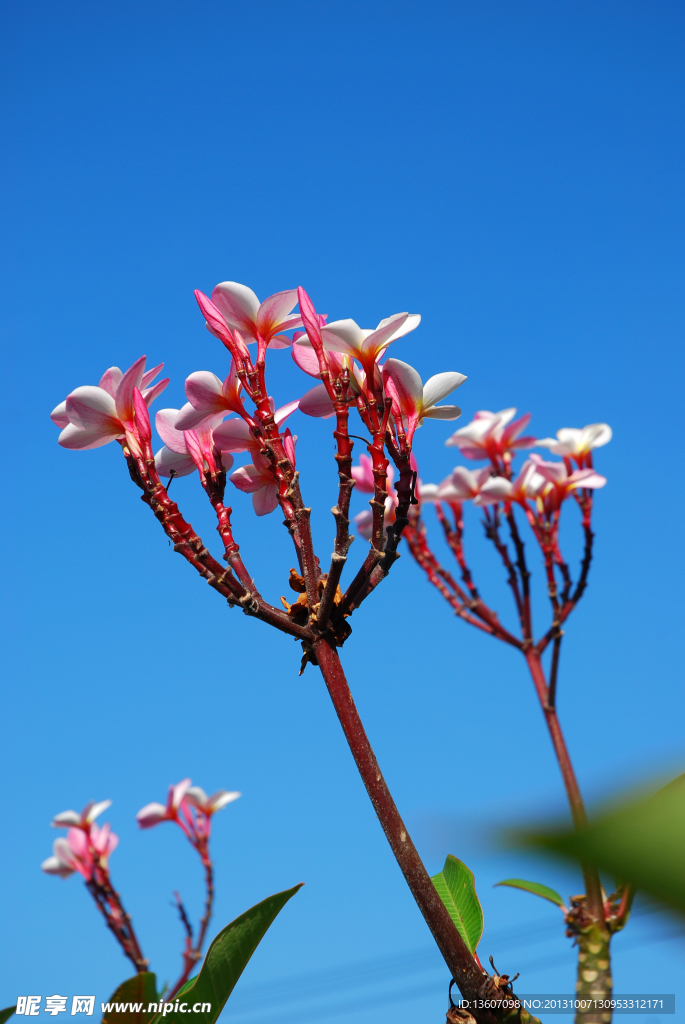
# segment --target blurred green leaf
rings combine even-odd
[[[244,913],[223,929],[211,943],[199,974],[180,989],[174,1001],[187,1002],[189,1008],[196,1004],[210,1004],[210,1011],[192,1013],[192,1024],[212,1024],[216,1021],[245,967],[266,932],[284,905],[301,888],[300,884],[290,889],[271,896]],[[188,1024],[188,1013],[159,1013],[154,1018],[155,1024]]]
[[[559,906],[564,907],[563,898],[554,890],[540,883],[533,882],[514,878],[495,883],[495,886],[507,886],[517,888],[529,892],[546,899]]]
[[[16,1004],[7,1008],[0,1010],[0,1024],[4,1024],[16,1011]]]
[[[148,1003],[156,1003],[158,999],[155,974],[150,972],[142,972],[123,982],[116,990],[110,998],[109,1002],[122,1004],[129,1003],[141,1003],[146,1008],[139,1012],[128,1009],[124,1012],[104,1012],[102,1019],[102,1024],[147,1024],[155,1016],[154,1012],[147,1012]]]
[[[594,865],[651,894],[666,904],[685,913],[685,773],[650,797],[618,797],[615,807],[599,815],[586,829],[576,832],[566,829],[527,831],[518,835],[525,845],[548,850],[553,853]]]
[[[475,883],[473,874],[463,862],[451,855],[448,855],[442,872],[432,878],[435,887],[463,939],[472,953],[474,953],[483,933],[483,912],[475,890]]]

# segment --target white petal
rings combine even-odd
[[[241,793],[237,791],[231,791],[219,790],[209,798],[208,802],[214,812],[226,806],[230,803],[240,798]]]
[[[282,424],[292,413],[298,409],[300,401],[299,399],[286,404],[275,411],[274,416],[275,423],[278,425]]]
[[[98,816],[111,806],[112,800],[108,800],[110,799],[91,804],[85,820],[89,823],[94,821]]]
[[[461,409],[456,406],[449,405],[447,406],[434,406],[423,412],[423,416],[426,418],[441,420],[455,420],[461,416]]]
[[[228,281],[218,284],[213,290],[211,298],[213,303],[220,310],[230,328],[237,328],[253,339],[260,303],[254,292],[248,287],[235,282]]]
[[[68,810],[55,815],[51,823],[52,827],[62,827],[77,826],[81,824],[81,815],[72,810]]]
[[[404,336],[418,327],[421,321],[421,315],[417,314],[407,314],[406,318],[402,324],[396,329],[391,338],[393,342],[399,338]],[[396,317],[397,313],[394,317],[386,318],[379,323],[377,330],[384,327]]]
[[[322,336],[325,348],[330,350],[358,356],[366,336],[353,319],[343,319],[322,326]]]
[[[263,301],[259,308],[257,316],[257,326],[262,337],[272,336],[288,316],[297,302],[297,289],[292,289],[275,293]],[[301,319],[299,324],[292,323],[292,327],[301,325]]]
[[[120,424],[116,432],[93,427],[82,429],[70,423],[59,435],[58,442],[62,447],[74,450],[84,450],[93,449],[109,443],[122,433]]]
[[[70,421],[66,411],[66,400],[65,400],[54,408],[50,415],[51,418],[54,423],[61,428],[66,427]]]
[[[466,380],[466,376],[455,371],[447,371],[435,375],[428,379],[423,389],[423,401],[424,409],[427,409],[435,405],[450,394]]]
[[[114,399],[105,391],[98,387],[86,385],[77,388],[66,398],[66,412],[70,422],[78,427],[84,428],[99,427],[103,429],[109,429],[110,425],[118,422],[115,403]],[[118,433],[123,432],[120,426]]]

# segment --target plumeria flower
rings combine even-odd
[[[61,812],[54,817],[50,825],[55,828],[66,827],[74,827],[83,829],[87,831],[92,822],[104,811],[111,806],[112,800],[106,800],[98,802],[91,801],[86,805],[80,814],[72,810]]]
[[[415,429],[420,426],[425,418],[453,420],[461,416],[461,410],[456,406],[437,406],[437,403],[451,393],[466,380],[466,376],[455,371],[442,372],[431,377],[424,386],[417,371],[408,364],[399,360],[391,358],[383,364],[382,374],[386,392],[393,399],[392,412],[395,420],[403,423],[408,444],[411,445]]]
[[[231,419],[225,421],[219,426],[214,429],[214,441],[222,452],[238,453],[248,451],[254,456],[259,454],[263,447],[262,441],[254,436],[250,428],[245,421],[237,419]],[[279,427],[299,406],[299,400],[295,400],[274,411],[274,421]]]
[[[185,798],[187,802],[200,811],[208,817],[237,799],[241,796],[241,792],[233,791],[220,790],[208,797],[204,790],[196,786],[191,786],[188,790]]]
[[[66,838],[57,838],[53,845],[53,855],[45,860],[40,866],[44,872],[65,878],[76,872],[80,873],[87,882],[92,879],[96,856],[100,867],[106,868],[108,858],[118,844],[118,837],[110,831],[110,825],[106,824],[100,828],[96,824],[92,824],[87,832],[79,827],[69,828]]]
[[[589,424],[583,428],[563,428],[557,431],[556,438],[549,438],[541,439],[536,442],[537,446],[548,448],[553,454],[574,459],[580,466],[594,448],[604,446],[612,439],[612,431],[609,425],[604,423]]]
[[[252,464],[241,467],[232,473],[229,479],[237,488],[245,493],[251,493],[254,511],[259,517],[268,514],[275,510],[278,504],[278,485],[273,476],[269,459],[256,451],[252,451]],[[284,439],[284,447],[291,464],[295,466],[295,443],[297,439],[287,430]]]
[[[241,416],[245,413],[241,395],[242,385],[238,377],[236,363],[233,359],[229,374],[223,382],[211,371],[196,371],[185,380],[185,391],[188,401],[179,412],[175,425],[176,429],[183,431],[194,428],[207,417],[221,413],[223,418],[229,413],[234,412]]]
[[[542,477],[551,485],[543,494],[545,502],[551,509],[557,509],[573,490],[580,488],[596,489],[602,487],[607,483],[607,479],[590,468],[576,470],[569,474],[566,465],[562,462],[558,463],[545,461],[539,456],[532,454],[530,458],[535,465],[538,473]]]
[[[391,343],[418,327],[421,317],[417,314],[399,313],[381,321],[375,330],[361,329],[353,319],[338,320],[321,326],[321,334],[325,349],[329,352],[335,352],[347,355],[359,361],[367,376],[371,376],[374,372],[375,363]],[[307,337],[300,337],[296,344],[306,347],[311,345]]]
[[[529,499],[533,499],[543,494],[549,485],[547,479],[539,473],[534,462],[529,459],[523,465],[517,477],[511,481],[502,476],[491,476],[483,485],[480,493],[494,501],[499,500],[524,504]]]
[[[460,505],[463,501],[472,500],[478,505],[488,504],[493,500],[481,495],[482,488],[491,475],[490,467],[474,471],[458,466],[440,485],[428,484],[422,485],[421,498],[423,502],[444,502],[451,505]]]
[[[168,377],[151,387],[151,382],[164,365],[162,364],[145,373],[146,356],[141,356],[124,374],[117,366],[107,370],[96,387],[89,385],[78,387],[50,414],[57,426],[63,427],[58,440],[60,445],[70,449],[83,450],[95,448],[125,437],[127,432],[134,432],[134,388],[139,388],[147,407],[162,392],[169,382]]]
[[[164,821],[177,821],[179,808],[191,785],[191,779],[187,778],[169,787],[166,805],[154,802],[144,806],[136,815],[136,819],[141,828],[150,828]]]
[[[228,280],[217,285],[212,292],[212,302],[224,318],[229,328],[240,330],[248,344],[260,342],[263,347],[282,348],[291,346],[291,339],[283,331],[303,326],[301,316],[291,312],[297,301],[297,290],[293,289],[275,293],[261,303],[254,292],[249,287]]]
[[[509,408],[496,413],[483,410],[477,412],[471,422],[457,431],[445,442],[447,446],[457,446],[465,457],[476,460],[488,458],[497,465],[498,459],[509,458],[512,451],[533,447],[538,442],[532,437],[523,437],[519,436],[531,418],[529,413],[511,423],[517,409]]]
[[[213,431],[223,420],[224,414],[220,413],[207,417],[191,430],[182,431],[175,428],[179,413],[177,409],[164,409],[157,412],[155,423],[158,433],[166,445],[155,454],[155,465],[161,477],[178,476],[188,475],[197,469],[205,473],[205,462],[210,472],[218,471],[213,455],[215,442]],[[234,459],[228,452],[221,452],[222,467],[227,470],[232,467]]]

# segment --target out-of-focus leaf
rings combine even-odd
[[[147,1024],[155,1015],[155,1011],[148,1012],[147,1008],[150,1003],[156,1003],[158,999],[155,974],[150,972],[142,972],[123,982],[116,990],[110,998],[109,1002],[110,1006],[116,1002],[120,1005],[129,1004],[128,1009],[118,1012],[112,1008],[104,1013],[102,1019],[102,1024]],[[130,1004],[142,1004],[142,1010],[131,1010]]]
[[[539,883],[514,878],[495,883],[496,886],[507,886],[517,888],[534,894],[550,901],[561,907],[565,906],[562,897],[554,890],[549,887]]]
[[[475,890],[475,883],[473,874],[464,863],[452,855],[448,855],[442,872],[432,878],[435,887],[463,939],[472,953],[474,953],[483,933],[483,912]]]
[[[154,1024],[188,1024],[190,1011],[193,1024],[214,1024],[253,953],[266,932],[284,905],[301,888],[301,883],[291,889],[271,896],[244,913],[223,929],[211,943],[199,974],[184,985],[175,996],[174,1003],[187,1004],[186,1012],[159,1013],[154,1018]],[[202,1004],[209,1005],[209,1010],[202,1011]],[[197,1004],[198,1012],[192,1008]]]
[[[0,1010],[0,1024],[4,1024],[16,1011],[16,1003],[15,1005],[8,1007],[4,1009]]]
[[[566,857],[592,864],[653,895],[666,904],[685,913],[685,775],[681,775],[651,797],[627,798],[621,797],[616,808],[602,813],[586,829],[576,832],[565,829],[528,831],[518,835],[525,845],[538,847]]]

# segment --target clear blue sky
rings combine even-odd
[[[172,375],[163,405],[181,405],[185,375],[196,369],[227,370],[220,345],[205,332],[191,292],[228,278],[248,283],[260,297],[301,283],[331,318],[352,316],[365,327],[400,309],[421,312],[423,325],[394,348],[424,375],[455,368],[470,377],[459,393],[465,421],[479,408],[531,410],[537,436],[599,420],[610,422],[616,437],[596,462],[610,480],[597,502],[597,552],[589,592],[567,630],[559,702],[583,787],[591,799],[650,772],[683,770],[682,624],[683,6],[675,1],[350,3],[22,2],[4,7],[5,364],[11,384],[5,396],[6,640],[3,1006],[22,993],[110,993],[129,970],[76,878],[61,883],[38,870],[54,837],[49,818],[92,797],[116,801],[107,816],[122,839],[111,868],[159,978],[176,976],[182,934],[168,901],[180,887],[196,917],[202,896],[196,864],[172,828],[139,834],[133,814],[186,774],[206,788],[239,788],[245,795],[216,819],[217,928],[268,893],[306,881],[248,968],[227,1020],[262,1022],[282,995],[283,1019],[383,1024],[442,1018],[448,979],[378,827],[317,672],[298,677],[298,647],[225,606],[172,551],[128,479],[115,445],[86,454],[60,450],[48,413],[69,390],[145,353]],[[487,837],[491,827],[564,811],[560,781],[520,657],[456,621],[405,556],[357,621],[344,653],[351,683],[389,783],[432,873],[451,851],[473,867],[487,918],[483,949],[504,971],[522,970],[521,991],[571,992],[575,962],[552,909],[492,883],[518,873],[576,893],[580,880],[567,870],[498,851]],[[655,915],[645,915],[616,940],[614,974],[617,991],[683,991],[682,944]],[[298,457],[321,551],[331,550],[331,425],[297,416]],[[239,537],[262,591],[277,600],[292,562],[277,515],[257,522],[243,499],[235,501]],[[446,423],[422,428],[416,445],[425,479],[440,479],[456,464]],[[506,594],[473,520],[469,539],[485,590],[507,614]],[[308,386],[285,352],[273,354],[276,401],[294,398]],[[177,498],[209,542],[213,526],[194,480],[176,481]],[[379,956],[369,987],[354,964]]]

